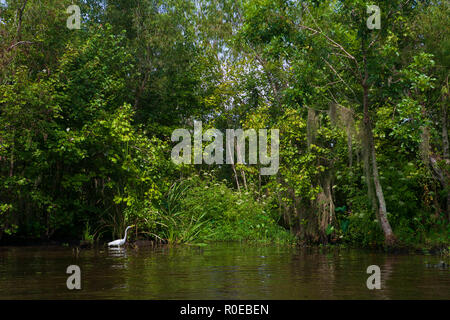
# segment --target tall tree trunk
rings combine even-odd
[[[450,220],[450,212],[449,214],[450,206],[450,195],[448,179],[446,175],[442,169],[439,166],[436,158],[431,155],[429,157],[431,167],[433,170],[434,174],[441,184],[444,189],[447,189],[447,197],[446,206],[448,219]]]
[[[235,168],[234,159],[232,159],[231,164],[232,169],[234,174],[237,187],[239,194],[240,192],[240,188],[238,176]],[[226,144],[228,149],[231,155],[231,147],[229,141],[226,141]],[[233,145],[234,143],[234,138],[233,140]]]
[[[449,143],[448,138],[447,119],[447,106],[444,104],[443,103],[442,110],[442,133],[443,147],[443,151],[444,159],[447,160],[449,159]]]
[[[371,153],[368,135],[369,137],[368,128],[363,124],[362,130],[364,133],[361,138],[362,148],[362,154],[364,173],[367,185],[367,190],[368,196],[371,202],[372,208],[376,213],[377,219],[379,220],[377,200],[375,194],[373,185],[373,181],[371,173],[371,166],[370,161]]]
[[[353,143],[352,140],[352,136],[350,130],[348,130],[347,136],[348,152],[348,156],[349,166],[351,169],[353,162],[353,152],[352,147]]]
[[[441,115],[442,123],[442,131],[443,149],[443,153],[445,161],[449,160],[449,144],[447,126],[448,117],[447,112],[448,104],[445,102],[447,102],[448,94],[446,94],[442,96],[442,117]],[[448,77],[447,79],[447,88],[448,86]]]
[[[368,84],[367,83],[368,77],[367,68],[365,68],[365,74],[362,82],[363,94],[364,121],[364,125],[366,133],[366,138],[368,143],[369,151],[369,157],[373,160],[371,161],[372,169],[372,175],[373,181],[375,188],[376,197],[378,201],[377,217],[385,236],[385,243],[389,246],[394,245],[396,240],[393,232],[387,217],[387,212],[386,205],[382,188],[379,177],[378,167],[377,165],[375,148],[371,123],[369,112]],[[364,65],[365,63],[365,56],[364,58]]]
[[[449,162],[449,145],[448,134],[447,125],[448,119],[447,110],[448,106],[447,101],[447,95],[443,95],[442,100],[442,133],[443,149],[443,153],[444,159],[448,165]],[[448,219],[450,222],[450,192],[448,184],[448,179],[446,179],[447,194],[446,209]],[[448,85],[448,77],[447,79],[447,87]]]
[[[235,144],[235,149],[238,156],[238,159],[242,159],[243,163],[244,161],[243,166],[245,162],[245,154],[243,155],[242,156],[239,143],[238,143]],[[247,185],[245,172],[241,169],[240,172],[242,177],[245,190],[247,190]],[[234,143],[234,138],[233,141]],[[245,144],[245,141],[244,142]]]
[[[387,211],[383,192],[379,177],[378,169],[376,159],[375,149],[373,143],[371,143],[371,150],[372,148],[371,155],[372,159],[373,179],[375,187],[375,191],[378,199],[379,204],[378,213],[378,218],[382,228],[385,235],[385,240],[388,245],[393,245],[395,242],[395,237],[389,222],[387,218]]]
[[[262,185],[261,179],[261,175],[259,165],[258,168],[258,201],[262,200],[261,199],[261,183]]]
[[[242,170],[240,170],[242,178],[243,178],[243,182],[245,190],[248,190],[247,185],[245,172]]]

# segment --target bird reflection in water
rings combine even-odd
[[[112,257],[122,257],[126,258],[127,256],[127,252],[126,248],[122,247],[109,247],[108,250],[108,255]]]

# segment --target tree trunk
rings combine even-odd
[[[443,99],[442,104],[442,131],[443,151],[444,159],[449,161],[449,143],[448,139],[447,122],[447,110],[448,106],[446,103],[446,95],[441,98]]]
[[[234,159],[232,159],[231,164],[232,169],[234,174],[237,187],[239,194],[240,192],[240,188],[238,176],[236,171],[234,163]],[[228,140],[226,143],[228,150],[231,150],[231,147]],[[234,138],[233,140],[233,145],[234,143]],[[231,151],[229,151],[230,153],[231,155]]]
[[[449,186],[448,183],[448,179],[443,171],[438,165],[437,160],[436,158],[430,155],[429,158],[431,167],[437,179],[441,184],[443,188],[447,189],[447,198],[446,205],[447,215],[450,222],[450,212],[449,214],[450,206],[450,191],[448,190]]]
[[[351,132],[348,132],[347,135],[348,152],[348,156],[349,166],[351,168],[353,163],[353,159],[352,140]]]
[[[365,179],[366,179],[368,196],[371,202],[372,208],[376,213],[377,218],[379,221],[378,211],[378,207],[376,197],[373,188],[373,181],[371,173],[371,169],[370,158],[371,155],[369,141],[368,137],[369,133],[368,132],[368,128],[364,125],[362,129],[364,133],[361,139],[362,147],[362,154]]]
[[[242,170],[240,170],[242,178],[243,178],[243,182],[245,190],[248,190],[247,185],[245,172]]]
[[[365,74],[362,82],[363,94],[364,122],[364,126],[366,130],[366,139],[368,140],[369,154],[368,156],[372,158],[372,176],[375,188],[375,191],[378,202],[377,218],[384,233],[385,237],[385,243],[389,246],[395,245],[396,239],[389,222],[387,216],[387,212],[386,205],[382,188],[379,177],[379,174],[377,165],[375,148],[369,112],[369,102],[368,95],[369,93],[367,81],[368,77],[367,68],[365,68]],[[365,63],[365,56],[364,61]]]
[[[258,201],[262,200],[261,199],[261,186],[262,182],[261,181],[261,176],[260,169],[258,166]]]
[[[444,95],[442,98],[442,133],[443,149],[443,153],[444,159],[448,165],[449,161],[449,143],[448,139],[447,120],[448,122],[447,111],[448,105],[446,104],[447,96],[448,95]],[[447,193],[446,210],[447,216],[450,223],[450,190],[448,190],[448,181],[446,180]],[[447,86],[448,84],[448,78],[447,80]]]
[[[375,187],[375,191],[379,202],[378,217],[381,226],[385,235],[385,240],[386,244],[391,245],[395,244],[395,237],[389,222],[387,218],[387,211],[383,192],[381,184],[379,180],[379,176],[376,159],[375,149],[373,143],[371,143],[371,147],[372,151],[371,153],[372,159],[373,179]]]
[[[242,156],[240,148],[239,143],[236,143],[235,145],[235,149],[238,156],[238,159],[242,159],[244,166],[245,160],[245,154],[243,155]],[[241,169],[240,172],[242,177],[245,190],[247,190],[247,185],[245,172]],[[234,138],[233,141],[234,143]],[[244,142],[245,144],[245,141]]]

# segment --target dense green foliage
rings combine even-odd
[[[78,0],[82,15],[81,30],[66,28],[68,0],[7,0],[0,3],[0,239],[108,239],[120,237],[127,224],[137,225],[132,237],[165,240],[173,243],[240,240],[287,243],[302,242],[346,242],[371,247],[385,243],[448,245],[450,236],[450,208],[448,123],[450,43],[449,36],[450,7],[447,1],[372,1],[198,0]],[[203,120],[203,130],[237,128],[251,129],[276,128],[280,130],[280,166],[277,175],[261,177],[259,165],[177,165],[170,160],[172,130],[179,128],[193,129],[193,120]],[[381,11],[381,29],[368,29],[366,5],[377,4]]]

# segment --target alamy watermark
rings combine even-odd
[[[260,164],[267,167],[261,167],[260,170],[261,175],[273,175],[277,173],[279,168],[279,129],[270,129],[270,141],[271,145],[269,157],[268,152],[268,129],[262,129],[257,130],[251,129],[244,130],[240,129],[226,129],[224,148],[224,135],[220,130],[213,128],[208,130],[203,134],[201,121],[194,121],[194,130],[193,153],[192,150],[192,141],[190,132],[186,129],[177,129],[173,131],[171,138],[172,142],[183,140],[173,147],[171,154],[172,161],[178,164],[202,164],[203,162],[207,164],[224,164],[224,149],[225,151],[225,164],[235,164],[235,150],[236,152],[237,164],[245,164],[246,152],[246,142],[248,138],[248,164]],[[210,142],[214,137],[214,140],[203,149],[203,141]]]
[[[366,271],[367,273],[372,275],[367,278],[366,285],[369,290],[377,289],[381,289],[381,271],[379,266],[377,265],[369,265]]]
[[[371,30],[376,29],[381,29],[381,12],[380,8],[376,5],[371,5],[367,6],[367,13],[372,15],[368,17],[368,18],[366,22],[367,27]]]
[[[72,274],[67,278],[66,285],[69,290],[73,290],[75,289],[80,290],[81,288],[81,270],[79,266],[77,265],[71,265],[67,267],[66,272],[68,274]]]
[[[77,5],[71,5],[66,9],[66,13],[71,14],[67,19],[66,24],[67,28],[72,30],[75,29],[80,29],[81,27],[81,16],[80,7]]]

